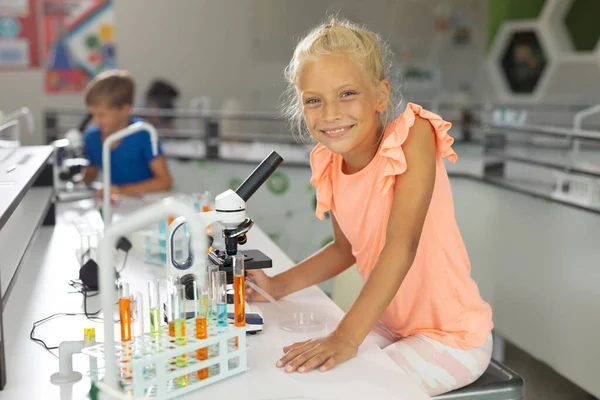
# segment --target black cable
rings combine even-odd
[[[130,252],[126,251],[124,257],[123,262],[121,268],[116,272],[119,274],[124,270],[127,262],[128,254]]]
[[[57,346],[48,347],[44,341],[40,339],[34,337],[34,333],[36,328],[44,323],[49,321],[60,316],[73,316],[78,314],[70,313],[57,313],[59,314],[54,314],[41,320],[34,322],[32,328],[30,332],[30,340],[46,349],[49,353],[58,358],[58,356],[51,351],[59,348]]]
[[[30,333],[30,340],[41,346],[51,354],[58,358],[58,356],[51,351],[58,349],[58,346],[52,346],[50,347],[41,339],[34,337],[35,329],[39,326],[55,318],[62,316],[84,316],[89,320],[93,322],[100,323],[104,323],[104,319],[96,316],[101,313],[101,309],[91,313],[87,309],[87,299],[98,295],[99,291],[90,290],[79,280],[70,280],[68,284],[76,291],[71,293],[81,293],[84,297],[83,305],[84,313],[57,313],[33,323]],[[129,248],[123,252],[125,252],[124,260],[120,269],[117,273],[123,272],[127,262]],[[121,321],[116,319],[115,323],[119,323]]]
[[[71,280],[68,284],[77,291],[71,293],[80,293],[84,296],[84,300],[83,305],[84,311],[83,315],[88,319],[93,322],[103,322],[103,319],[96,316],[102,311],[101,309],[90,314],[87,310],[87,298],[92,297],[99,295],[99,291],[93,291],[88,289],[79,281]],[[89,292],[94,292],[90,295]]]

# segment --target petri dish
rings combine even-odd
[[[314,332],[322,330],[326,327],[327,318],[318,312],[310,311],[293,311],[280,316],[279,321],[280,328],[285,331],[292,332]]]

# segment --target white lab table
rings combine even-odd
[[[277,326],[279,308],[267,303],[253,303],[251,307],[259,307],[264,315],[265,324],[263,332],[248,338],[248,372],[217,383],[199,391],[191,393],[183,398],[246,399],[251,400],[296,398],[313,399],[405,399],[416,400],[429,398],[377,347],[367,341],[362,345],[356,357],[326,373],[315,371],[305,374],[288,374],[274,365],[282,355],[282,347],[297,341],[325,334],[333,329],[344,313],[317,287],[312,287],[285,298],[285,303],[313,307],[328,316],[327,328],[320,333],[302,334],[285,332]],[[19,399],[85,399],[91,383],[86,377],[72,385],[55,386],[50,381],[50,375],[58,370],[58,360],[28,338],[33,322],[56,313],[82,312],[83,295],[74,293],[67,282],[78,277],[79,265],[74,254],[79,244],[78,234],[72,222],[80,213],[84,202],[58,205],[56,227],[42,227],[28,256],[26,265],[5,310],[5,319],[11,321],[11,330],[5,332],[8,374],[6,389],[0,393],[0,400]],[[57,346],[62,340],[81,340],[84,327],[95,326],[98,340],[102,341],[102,325],[88,320],[84,316],[58,317],[35,331],[35,336],[45,341],[48,346]],[[256,225],[249,233],[246,248],[258,248],[273,259],[271,274],[285,270],[294,264]],[[143,263],[140,257],[131,253],[122,277],[145,292],[146,281],[153,277],[165,278],[164,268]],[[74,355],[74,368],[82,372],[88,370],[88,358],[83,355]],[[88,300],[88,313],[97,310],[100,296]]]

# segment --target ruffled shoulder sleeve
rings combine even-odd
[[[317,144],[310,154],[310,161],[312,172],[310,183],[316,188],[317,203],[316,208],[316,216],[323,221],[326,212],[331,209],[333,194],[331,175],[331,170],[333,162],[333,154],[331,151],[321,144]]]
[[[436,137],[437,148],[441,155],[454,163],[458,157],[452,148],[454,140],[448,133],[451,127],[451,123],[444,120],[438,115],[424,109],[419,105],[412,103],[408,103],[405,110],[394,122],[390,124],[386,130],[378,155],[384,159],[384,172],[378,181],[378,185],[381,191],[382,195],[386,194],[393,185],[395,181],[395,176],[404,173],[407,168],[406,158],[402,149],[402,146],[408,136],[410,128],[414,125],[415,121],[417,115],[429,121],[434,129]]]

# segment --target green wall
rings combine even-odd
[[[489,0],[488,48],[492,44],[501,25],[506,21],[511,20],[534,19],[540,14],[545,0]]]
[[[600,36],[600,0],[576,0],[567,14],[565,20],[566,26],[576,51],[589,51],[593,50]]]

